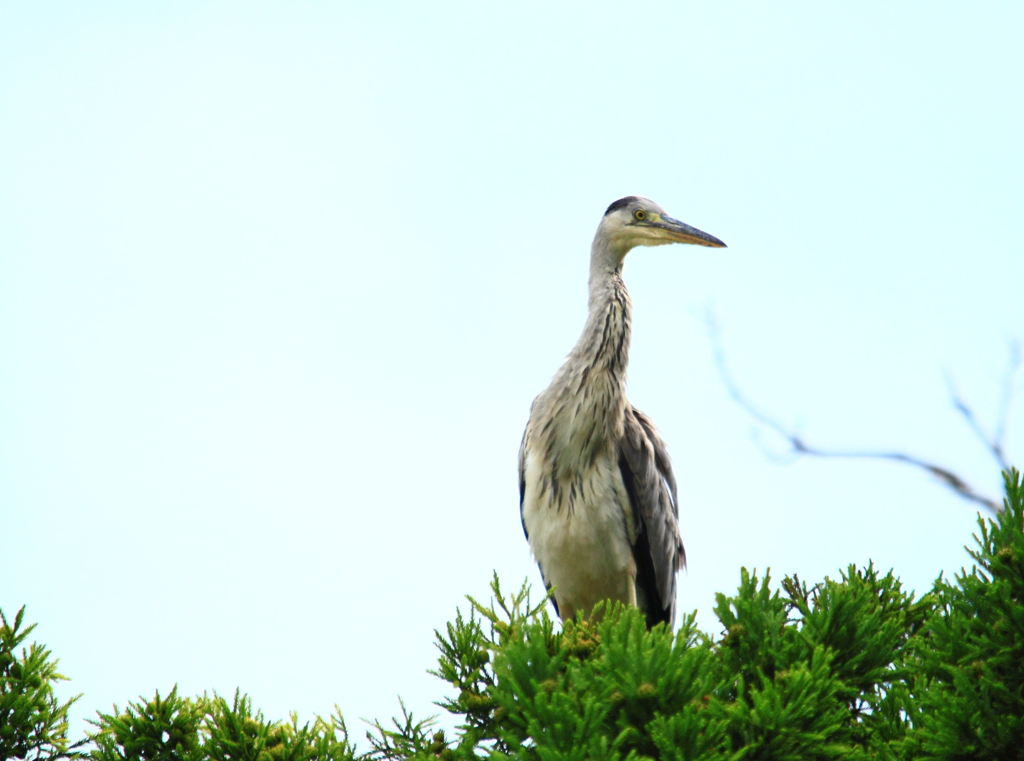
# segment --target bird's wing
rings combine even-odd
[[[524,534],[528,541],[529,535],[523,517],[523,504],[525,496],[526,485],[525,480],[525,465],[527,441],[529,430],[529,422],[524,431],[519,451],[518,464],[519,487],[520,499],[520,513]]]
[[[624,435],[620,445],[619,464],[637,523],[637,538],[633,548],[637,569],[637,589],[642,595],[649,625],[664,621],[674,624],[676,572],[685,566],[685,554],[678,527],[678,510],[676,500],[676,483],[664,441],[649,418],[631,406],[626,415]]]

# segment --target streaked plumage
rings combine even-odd
[[[634,195],[613,202],[602,219],[592,244],[588,317],[583,333],[548,388],[535,398],[520,449],[519,465],[522,524],[547,588],[554,587],[555,609],[564,620],[591,610],[597,602],[610,598],[640,607],[650,626],[663,621],[674,623],[677,572],[686,564],[677,519],[676,484],[666,447],[652,422],[626,400],[625,385],[631,329],[631,301],[621,276],[624,257],[634,246],[679,242],[724,248],[722,241],[671,218],[657,204]]]

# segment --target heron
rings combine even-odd
[[[533,401],[519,452],[520,509],[523,529],[557,613],[564,622],[579,613],[588,616],[599,601],[618,601],[641,609],[650,628],[661,622],[674,626],[677,572],[685,566],[685,551],[679,530],[676,480],[664,441],[649,417],[628,403],[625,391],[633,304],[622,278],[624,258],[635,247],[682,243],[725,248],[723,241],[669,216],[659,205],[644,197],[628,196],[611,203],[602,218],[591,246],[588,315],[583,332],[552,381]]]

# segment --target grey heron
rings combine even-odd
[[[600,600],[620,601],[641,608],[649,627],[661,622],[674,623],[677,573],[685,564],[685,553],[678,526],[675,478],[665,444],[651,420],[627,401],[625,390],[631,331],[631,300],[622,278],[623,259],[633,247],[681,243],[724,248],[724,242],[675,219],[649,199],[630,195],[611,204],[602,218],[591,246],[588,317],[581,336],[547,389],[540,393],[532,404],[519,455],[520,505],[523,528],[547,589],[554,587],[553,604],[563,621],[582,611],[586,616]]]

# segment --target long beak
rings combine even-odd
[[[726,243],[711,235],[678,220],[667,216],[662,216],[658,219],[650,221],[650,226],[662,230],[665,237],[676,242],[699,245],[710,247],[717,247],[726,248]]]

